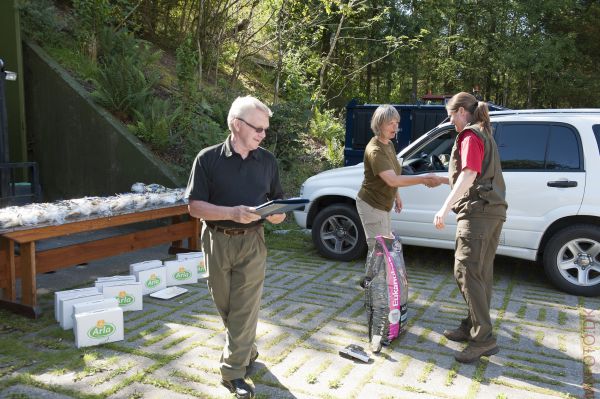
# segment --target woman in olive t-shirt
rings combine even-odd
[[[424,184],[431,188],[440,184],[438,177],[432,174],[417,176],[401,176],[401,166],[396,156],[395,148],[392,139],[396,136],[400,120],[399,112],[391,105],[386,104],[378,107],[373,115],[371,122],[371,128],[375,136],[370,141],[366,147],[364,155],[364,178],[356,200],[356,205],[365,233],[369,250],[373,249],[376,235],[392,236],[390,211],[394,205],[396,213],[402,210],[402,202],[397,188],[419,184]]]

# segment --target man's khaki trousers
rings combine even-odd
[[[255,338],[266,267],[266,258],[267,252],[264,239],[264,232],[262,227],[242,235],[229,236],[203,225],[202,242],[206,265],[209,273],[208,282],[208,287],[220,315],[226,328],[226,340],[221,359],[221,372],[223,380],[230,380],[244,378],[250,358],[256,353]]]

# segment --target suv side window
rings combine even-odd
[[[504,123],[496,136],[497,143],[503,170],[577,170],[581,169],[580,145],[575,131],[567,126],[561,125],[530,123]]]
[[[564,126],[555,125],[550,128],[551,132],[548,144],[546,159],[546,169],[555,170],[576,170],[581,169],[580,160],[581,159],[578,142],[574,133],[573,130]]]
[[[600,125],[593,125],[592,129],[593,129],[600,154]]]

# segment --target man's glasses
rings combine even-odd
[[[249,126],[250,127],[254,129],[257,133],[261,133],[265,132],[266,133],[268,128],[257,127],[249,123],[243,119],[238,117],[235,119],[237,119],[243,122]]]

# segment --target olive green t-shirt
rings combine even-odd
[[[378,174],[387,170],[393,170],[397,175],[401,175],[401,166],[397,159],[394,145],[391,141],[387,144],[383,144],[374,136],[366,147],[364,155],[364,178],[361,188],[358,193],[358,197],[374,208],[389,212],[392,209],[397,189],[396,187],[391,187],[384,182]]]

